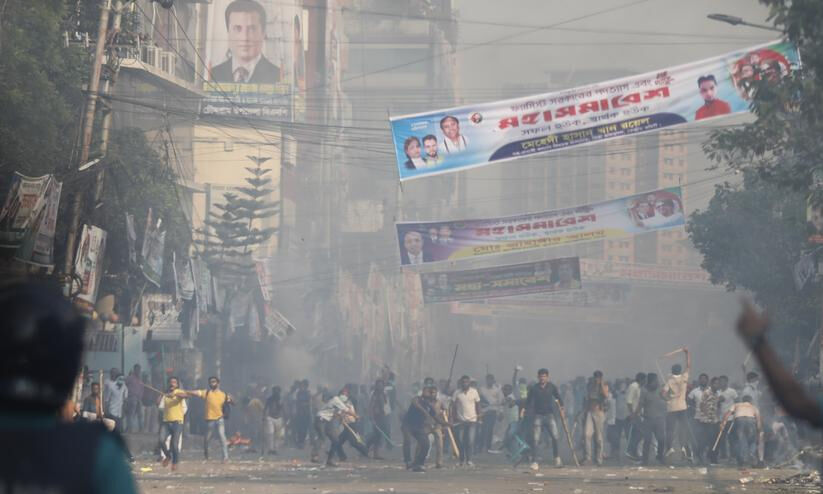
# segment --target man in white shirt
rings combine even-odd
[[[479,441],[479,446],[478,450],[490,450],[492,446],[494,431],[498,415],[502,413],[503,398],[503,394],[500,386],[496,383],[495,378],[491,373],[486,376],[486,385],[480,388],[479,392],[482,399],[487,405],[483,411],[483,422]]]
[[[759,387],[759,375],[755,372],[748,372],[746,375],[746,383],[741,391],[742,396],[749,395],[752,399],[752,404],[756,407],[760,408],[760,400],[762,393]]]
[[[626,404],[628,408],[630,425],[630,430],[627,449],[627,456],[633,460],[640,461],[640,455],[638,450],[639,444],[643,436],[643,430],[638,408],[641,393],[646,384],[646,373],[637,373],[635,380],[629,386],[626,393]]]
[[[460,451],[460,465],[474,466],[471,460],[471,455],[477,426],[479,419],[480,412],[479,408],[480,398],[478,391],[470,386],[470,377],[463,375],[459,381],[459,385],[458,389],[453,396],[452,411],[451,416],[456,424],[455,428],[455,433]]]
[[[738,398],[738,394],[736,390],[728,386],[728,377],[724,375],[718,377],[718,392],[720,403],[720,412],[721,416],[726,415],[733,406]],[[724,458],[728,456],[732,446],[729,434],[732,423],[727,421],[719,446],[718,444],[719,456]]]
[[[686,401],[691,365],[691,357],[688,348],[684,347],[680,350],[685,354],[686,362],[686,368],[684,372],[680,364],[672,365],[672,373],[668,378],[663,390],[663,395],[667,403],[666,429],[667,455],[673,454],[674,434],[677,432],[680,445],[686,458],[691,460],[687,405]]]
[[[461,135],[459,122],[457,118],[453,116],[447,116],[440,120],[440,127],[444,136],[442,147],[444,154],[451,154],[461,152],[466,150],[468,142],[465,136]]]
[[[322,407],[317,412],[315,420],[315,427],[317,434],[317,438],[312,453],[312,458],[317,459],[319,451],[325,437],[329,438],[331,445],[327,457],[326,466],[331,467],[337,466],[331,460],[336,453],[341,461],[345,460],[346,456],[342,449],[342,442],[335,426],[335,419],[345,420],[357,418],[348,396],[349,392],[349,388],[344,386],[338,395],[333,397],[324,403]]]

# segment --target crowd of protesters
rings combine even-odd
[[[95,381],[81,407],[86,417],[110,419],[116,431],[158,434],[157,453],[166,464],[178,465],[184,435],[202,435],[204,457],[209,459],[209,444],[217,442],[223,462],[229,459],[229,450],[274,457],[285,448],[304,450],[309,460],[331,466],[347,459],[346,444],[363,457],[382,461],[386,449],[400,448],[407,468],[421,471],[427,458],[434,468],[443,468],[451,455],[459,465],[471,466],[499,455],[508,455],[514,463],[526,462],[534,470],[542,464],[560,467],[569,463],[629,465],[656,462],[667,464],[725,464],[759,466],[791,463],[799,446],[797,425],[776,403],[753,370],[732,379],[724,375],[694,374],[689,349],[683,348],[666,357],[677,360],[682,352],[684,362],[671,365],[669,373],[639,372],[632,378],[612,378],[600,371],[562,383],[554,383],[547,368],[538,369],[529,379],[518,365],[502,387],[491,373],[479,382],[466,375],[454,381],[429,377],[399,388],[395,374],[386,367],[370,385],[349,383],[333,389],[298,379],[285,389],[257,378],[234,396],[222,390],[216,376],[199,386],[171,376],[160,389],[147,384],[148,376],[136,365],[125,379],[117,369],[111,369],[101,388]]]

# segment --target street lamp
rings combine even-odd
[[[740,17],[723,14],[710,14],[706,17],[713,20],[730,24],[734,26],[742,25],[770,31],[783,32],[782,30],[771,26],[746,22]]]

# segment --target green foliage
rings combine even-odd
[[[236,188],[237,193],[228,193],[224,194],[225,204],[215,206],[220,212],[211,212],[209,217],[205,222],[206,228],[200,231],[203,236],[204,257],[212,272],[228,285],[242,286],[254,272],[254,264],[252,258],[254,250],[269,240],[276,232],[277,228],[264,228],[258,227],[261,220],[274,216],[278,211],[279,204],[265,199],[271,193],[267,187],[272,181],[265,176],[272,171],[261,166],[267,160],[249,156],[258,166],[245,168],[251,175],[244,180],[250,185]]]
[[[736,186],[725,184],[718,187],[706,211],[699,211],[692,215],[688,227],[691,239],[704,256],[703,266],[711,275],[713,282],[723,284],[730,289],[742,288],[751,291],[758,302],[769,310],[782,338],[777,341],[785,346],[793,344],[793,335],[809,336],[818,324],[819,294],[808,288],[799,294],[793,283],[792,270],[806,246],[808,231],[805,220],[805,201],[812,193],[813,178],[823,173],[823,90],[820,78],[823,74],[823,2],[816,0],[760,0],[770,8],[771,19],[800,50],[803,68],[776,83],[763,81],[756,82],[751,108],[756,117],[755,121],[739,127],[715,131],[704,146],[705,154],[718,165],[743,172],[743,183]]]
[[[171,252],[187,253],[191,238],[190,224],[182,212],[176,174],[166,162],[150,144],[141,129],[115,129],[111,135],[107,157],[100,166],[106,167],[106,184],[101,205],[95,213],[96,224],[108,232],[106,255],[106,270],[111,290],[118,291],[115,286],[125,289],[126,275],[129,271],[128,251],[125,218],[126,211],[135,216],[138,240],[137,250],[140,250],[148,209],[152,208],[154,218],[162,218],[163,224],[162,228],[166,230],[166,260],[164,264],[163,291],[167,293],[173,291],[173,280],[171,270]]]
[[[5,176],[16,170],[29,175],[51,173],[65,166],[70,158],[73,144],[76,140],[79,118],[84,99],[81,89],[89,62],[88,56],[82,48],[65,47],[62,25],[65,10],[63,0],[9,0],[0,4],[4,8],[0,13],[0,124],[0,171]]]

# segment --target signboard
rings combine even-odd
[[[681,268],[652,264],[625,263],[590,259],[581,259],[580,263],[583,279],[634,281],[638,282],[671,283],[683,285],[701,285],[706,288],[712,287],[709,273],[701,269],[687,268]]]
[[[295,331],[294,327],[280,312],[273,308],[268,304],[264,304],[264,327],[268,332],[279,340],[282,340]]]
[[[550,247],[619,237],[681,226],[685,224],[685,219],[681,187],[672,187],[574,208],[487,219],[428,222],[404,222],[396,225],[402,265],[410,265],[539,249]]]
[[[105,250],[107,232],[97,227],[83,224],[80,240],[75,258],[74,273],[80,279],[72,279],[72,293],[76,294],[76,298],[92,305],[96,304],[96,299],[103,268],[102,263]]]
[[[512,265],[468,270],[424,273],[420,275],[423,293],[423,299],[425,304],[472,300],[547,292],[581,289],[580,266],[578,257],[571,257]]]
[[[296,3],[286,3],[273,0],[214,0],[209,3],[206,39],[206,62],[208,69],[207,80],[203,86],[206,96],[202,104],[202,114],[241,115],[280,121],[291,121],[293,117],[292,93],[295,86],[305,86],[304,10]]]
[[[141,325],[144,329],[152,331],[152,339],[175,340],[180,338],[182,325],[180,318],[180,312],[173,299],[173,295],[169,294],[150,294],[143,295],[141,309]]]
[[[392,118],[391,122],[399,179],[404,180],[463,170],[484,165],[657,130],[677,125],[748,111],[754,80],[777,80],[799,66],[799,55],[795,46],[787,42],[773,42],[708,59],[639,75],[552,93]]]
[[[53,178],[49,175],[38,177],[28,177],[16,172],[11,178],[9,190],[0,210],[0,247],[8,247],[15,248],[19,246],[38,213],[42,208],[46,189]]]
[[[30,264],[43,267],[52,267],[54,262],[54,241],[62,184],[53,178],[49,177],[41,200],[32,212],[32,218],[15,255],[15,259]]]

